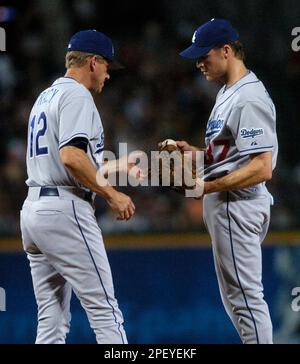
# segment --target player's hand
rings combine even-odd
[[[178,147],[182,152],[189,151],[195,151],[196,149],[196,148],[192,146],[185,141],[176,141],[176,143]]]
[[[195,194],[195,195],[194,199],[199,200],[203,199],[205,191],[205,182],[201,179],[197,177],[195,185],[193,191]]]
[[[117,217],[117,220],[128,220],[134,215],[135,211],[135,206],[132,201],[130,197],[125,194],[122,193],[115,190],[114,191],[114,192],[107,201],[110,206],[115,213]]]
[[[131,177],[140,181],[144,180],[147,176],[147,168],[141,168],[141,163],[137,167],[137,162],[141,160],[144,156],[145,158],[145,153],[140,151],[136,151],[122,157],[117,161],[118,163],[118,171],[121,172],[125,172]],[[148,160],[147,157],[146,155],[146,159]]]

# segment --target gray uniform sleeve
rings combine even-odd
[[[79,96],[77,97],[73,97],[71,101],[67,102],[61,106],[60,112],[59,123],[59,148],[60,148],[69,143],[73,139],[77,138],[89,140],[91,138],[92,130],[92,126],[94,110],[93,103],[88,97]]]
[[[275,109],[272,109],[271,105],[260,102],[247,102],[246,104],[237,106],[233,109],[228,125],[232,133],[235,140],[236,146],[239,151],[241,156],[273,150],[276,141],[275,118]]]

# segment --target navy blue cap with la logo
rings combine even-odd
[[[192,45],[180,53],[180,56],[191,59],[196,59],[207,54],[210,50],[219,45],[222,45],[228,43],[233,42],[239,39],[239,35],[237,31],[233,27],[229,21],[222,19],[214,19],[214,18],[199,27],[194,33],[192,40]]]
[[[97,30],[92,29],[90,30],[86,30],[80,31],[74,34],[71,38],[68,45],[67,51],[79,51],[93,54],[101,56],[107,60],[113,68],[123,68],[119,62],[115,59],[114,50],[113,44],[111,39],[103,33],[97,31]]]

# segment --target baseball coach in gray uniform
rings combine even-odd
[[[21,213],[21,229],[24,248],[30,262],[34,291],[38,307],[38,325],[36,343],[64,343],[70,327],[70,298],[73,290],[80,301],[87,314],[91,326],[95,333],[97,342],[105,344],[128,343],[123,326],[123,318],[115,297],[111,272],[101,233],[94,214],[93,199],[96,194],[105,199],[119,220],[129,220],[134,213],[135,207],[129,196],[119,192],[108,184],[97,184],[96,172],[103,162],[104,134],[101,119],[90,91],[100,93],[105,83],[109,78],[109,68],[118,66],[114,56],[112,40],[104,34],[93,30],[87,30],[76,33],[70,40],[66,56],[66,73],[38,96],[30,114],[28,130],[27,171],[28,196],[24,203]]]
[[[204,220],[212,240],[215,268],[222,300],[225,308],[241,338],[243,343],[272,343],[272,326],[268,306],[264,299],[262,279],[261,244],[267,232],[270,220],[270,207],[272,199],[264,183],[270,179],[276,164],[278,147],[276,132],[276,113],[274,105],[262,82],[244,65],[244,51],[237,32],[228,21],[221,19],[213,19],[198,28],[192,37],[192,45],[179,54],[183,57],[197,60],[196,65],[208,81],[218,81],[223,83],[208,121],[205,138],[206,148],[206,164],[204,172],[204,198],[203,202]],[[197,150],[185,141],[177,141],[178,146],[184,151]]]

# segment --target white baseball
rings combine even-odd
[[[177,144],[175,140],[171,139],[167,139],[163,141],[162,144],[162,148],[164,148],[168,145],[175,145],[173,146],[177,147]]]

